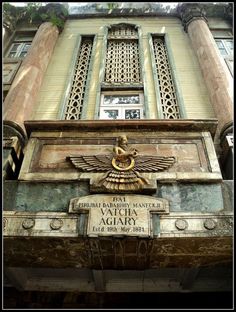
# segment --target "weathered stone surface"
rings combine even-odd
[[[90,131],[102,131],[106,132],[123,131],[125,132],[130,131],[135,131],[138,135],[137,130],[150,132],[155,131],[178,131],[190,132],[209,131],[214,138],[217,126],[217,119],[211,119],[203,119],[205,120],[197,119],[169,119],[167,120],[163,119],[153,120],[151,119],[133,120],[78,120],[80,121],[73,120],[73,122],[69,121],[59,120],[52,120],[48,121],[42,120],[27,120],[24,122],[25,126],[28,136],[30,136],[32,132],[40,131],[47,132],[57,132],[57,136],[62,136],[68,135],[68,131],[73,131],[77,132],[82,130],[83,132]]]
[[[94,157],[97,155],[104,157],[112,157],[117,138],[122,135],[125,135],[123,131],[113,129],[113,132],[109,132],[111,125],[110,123],[103,123],[103,130],[100,130],[101,124],[81,121],[81,125],[76,122],[70,125],[63,122],[61,126],[70,128],[73,131],[59,131],[60,125],[56,128],[55,125],[47,123],[47,127],[55,127],[53,132],[48,130],[39,132],[33,132],[29,141],[26,154],[20,175],[21,180],[66,180],[85,179],[90,180],[91,187],[97,184],[97,181],[103,178],[104,171],[97,167],[93,170],[83,170],[83,168],[74,168],[69,159],[77,157],[81,159],[85,156]],[[133,132],[130,128],[135,127],[136,124],[126,122],[127,129],[125,133],[128,139],[130,148],[137,150],[137,158],[141,160],[148,157],[165,157],[174,158],[174,162],[170,167],[163,170],[156,170],[156,164],[148,165],[146,162],[146,171],[143,171],[142,176],[147,181],[155,180],[168,182],[177,181],[190,181],[194,182],[211,181],[221,182],[222,178],[210,132],[204,131],[192,131],[192,126],[196,127],[201,126],[194,122],[185,124],[181,121],[180,123],[167,124],[151,123],[155,130],[151,131],[146,129],[149,123],[144,123],[139,126],[141,131],[143,126],[145,131]],[[85,130],[79,127],[84,124]],[[160,126],[164,131],[158,130]],[[78,131],[75,131],[75,127],[78,127]],[[97,126],[98,128],[97,132],[94,131]],[[117,124],[118,128],[122,125]],[[93,192],[98,190],[93,189]]]
[[[4,187],[4,210],[29,211],[44,211],[67,212],[69,208],[69,203],[71,199],[80,196],[84,196],[89,194],[89,186],[88,182],[78,182],[72,181],[68,183],[64,182],[40,182],[6,181]],[[179,184],[175,183],[171,184],[157,184],[157,190],[154,197],[167,199],[169,202],[170,212],[216,212],[221,210],[232,211],[232,184],[230,181],[226,184],[196,184],[198,183]],[[222,185],[223,190],[224,202],[221,191],[221,185]]]
[[[148,237],[153,235],[151,217],[151,213],[165,214],[169,212],[169,208],[168,201],[162,198],[156,198],[151,196],[123,194],[116,194],[112,195],[104,194],[97,194],[73,199],[71,200],[69,210],[72,213],[89,213],[87,229],[87,235],[91,237],[102,236],[123,235],[143,237]]]
[[[30,212],[8,211],[4,211],[3,228],[5,237],[19,236],[28,237],[75,237],[79,236],[90,237],[102,237],[106,236],[113,237],[159,237],[163,238],[168,237],[172,238],[177,237],[181,238],[186,237],[221,237],[232,236],[233,226],[233,213],[207,213],[185,212],[165,214],[161,214],[156,211],[151,212],[143,209],[136,209],[132,215],[136,215],[135,220],[135,226],[123,225],[120,229],[119,224],[121,218],[123,222],[127,217],[122,216],[108,217],[102,217],[103,219],[107,218],[114,221],[112,225],[106,225],[97,224],[101,221],[100,210],[107,211],[109,215],[114,214],[118,215],[119,208],[103,210],[95,207],[92,211],[82,209],[80,212],[71,214],[63,212]],[[132,221],[134,224],[134,217],[131,217]],[[121,214],[125,212],[123,208]]]
[[[199,18],[191,21],[188,27],[188,33],[200,64],[201,68],[209,93],[212,105],[219,123],[218,126],[218,133],[225,130],[227,127],[231,128],[233,121],[233,80],[228,70],[226,65],[221,58],[220,52],[218,50],[213,37],[205,21]]]
[[[63,212],[67,212],[68,210],[70,199],[76,197],[81,196],[88,195],[88,183],[84,182],[69,182],[71,183],[62,182],[56,183],[58,182],[49,183],[51,182],[41,182],[35,183],[15,181],[6,181],[4,187],[4,210],[27,211],[35,212],[40,211],[48,211]]]
[[[76,237],[72,238],[28,237],[9,237],[4,239],[4,263],[6,266],[27,267],[51,267],[58,268],[69,267],[101,269],[147,269],[165,267],[197,267],[207,265],[230,265],[232,262],[232,238],[228,237],[219,237],[171,238],[141,239],[126,237],[128,238],[88,238]]]
[[[209,212],[220,211],[224,209],[224,205],[221,190],[221,184],[209,184],[205,183],[201,184],[191,183],[175,183],[171,184],[157,184],[156,196],[166,198],[169,202],[171,212],[183,211],[188,212]]]
[[[234,181],[232,180],[224,180],[222,184],[221,183],[223,199],[224,203],[224,210],[227,211],[231,211],[233,210],[233,206],[234,190]]]

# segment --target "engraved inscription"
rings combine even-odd
[[[87,236],[96,236],[100,235],[104,236],[109,235],[119,235],[142,236],[146,237],[151,236],[152,228],[150,218],[150,212],[156,212],[160,214],[169,213],[169,205],[166,199],[151,197],[153,196],[133,195],[129,194],[121,195],[111,195],[103,194],[101,195],[91,195],[73,199],[70,201],[69,212],[85,213],[86,209],[89,213],[87,232]]]

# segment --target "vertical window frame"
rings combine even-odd
[[[137,37],[138,43],[139,54],[140,74],[141,78],[140,82],[140,86],[138,86],[136,90],[132,88],[127,88],[127,92],[132,91],[137,91],[138,93],[138,88],[139,90],[141,85],[142,87],[144,97],[142,113],[142,118],[146,118],[148,110],[147,108],[146,89],[147,88],[145,78],[144,62],[143,55],[144,54],[143,50],[143,46],[141,42],[142,36],[141,29],[140,25],[135,24],[131,23],[116,23],[118,24],[113,24],[105,25],[103,29],[103,45],[102,50],[100,56],[102,58],[100,62],[100,67],[99,71],[100,73],[100,77],[99,82],[97,86],[97,92],[96,103],[94,119],[100,119],[100,114],[101,96],[102,92],[106,91],[103,87],[104,77],[105,79],[105,73],[106,57],[104,57],[106,54],[108,42],[108,33],[110,28],[115,25],[124,24],[133,26],[137,28],[138,38]]]
[[[154,80],[154,84],[157,103],[157,109],[158,119],[165,119],[163,113],[162,104],[161,106],[160,86],[158,80],[155,60],[155,56],[153,44],[153,38],[157,37],[161,37],[164,39],[164,43],[165,43],[168,60],[170,67],[171,75],[177,101],[177,104],[179,109],[179,113],[180,117],[174,120],[185,119],[187,118],[187,116],[185,108],[180,84],[178,78],[176,67],[175,67],[173,54],[171,49],[169,35],[165,33],[148,33],[149,43],[152,67],[153,71],[152,72]],[[169,119],[168,117],[167,120]]]
[[[230,63],[234,61],[233,60],[234,53],[231,53],[231,50],[229,49],[228,48],[224,41],[229,40],[234,41],[233,35],[231,29],[211,29],[212,34],[215,41],[216,47],[219,52],[220,55],[224,61],[232,77],[233,77],[234,73],[233,72],[233,65]],[[227,53],[227,55],[222,55],[219,48],[217,44],[217,40],[222,42],[223,46]],[[222,33],[217,33],[217,32],[221,32]]]
[[[69,72],[71,73],[66,84],[66,85],[63,98],[62,98],[60,106],[61,108],[58,112],[58,117],[56,117],[60,120],[78,120],[85,119],[86,117],[88,106],[88,92],[91,79],[91,74],[93,66],[97,41],[97,35],[93,34],[79,34],[76,41],[75,46],[75,47],[72,58],[69,68]],[[76,66],[78,59],[81,47],[83,37],[84,38],[93,38],[93,42],[90,60],[89,62],[88,69],[87,77],[85,85],[84,98],[82,107],[82,111],[81,115],[79,119],[66,119],[66,112],[68,101],[73,84],[73,82],[76,72]]]
[[[231,53],[231,51],[227,46],[225,43],[226,40],[232,40],[233,43],[233,38],[214,38],[216,43],[216,45],[221,57],[223,58],[228,68],[230,73],[232,76],[233,78],[233,65],[229,62],[233,62],[233,53]],[[225,55],[221,54],[221,52],[217,44],[217,41],[219,41],[222,43],[224,50],[228,53]]]

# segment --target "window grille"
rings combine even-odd
[[[78,58],[75,69],[75,72],[71,89],[66,105],[65,112],[65,120],[77,120],[81,118],[82,111],[84,99],[85,94],[86,84],[91,57],[93,44],[93,38],[82,38],[81,43],[80,49],[78,54]]]
[[[113,27],[109,30],[108,37],[106,57],[105,74],[104,80],[106,84],[115,85],[119,84],[124,85],[133,85],[141,83],[141,78],[139,57],[138,34],[136,29],[131,25],[121,25]]]
[[[138,39],[138,37],[137,30],[131,25],[117,25],[119,26],[114,26],[109,30],[108,39],[112,38],[116,38],[120,37],[130,39],[130,37],[134,37],[134,38]]]
[[[157,74],[161,104],[162,111],[164,119],[177,119],[181,118],[180,113],[179,107],[177,101],[175,89],[171,73],[171,71],[168,59],[167,51],[165,46],[164,37],[154,37],[153,40],[154,55]]]

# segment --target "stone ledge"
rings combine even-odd
[[[88,131],[96,131],[100,130],[104,131],[111,131],[119,130],[128,131],[132,130],[161,131],[209,131],[214,138],[217,126],[217,119],[205,119],[201,120],[197,119],[186,119],[166,120],[162,120],[146,119],[144,120],[77,120],[79,121],[69,120],[64,121],[62,120],[39,120],[25,121],[24,123],[28,136],[35,131],[73,131],[78,130],[87,132]]]
[[[50,212],[38,212],[34,213],[26,212],[4,211],[3,216],[3,231],[4,237],[61,237],[65,238],[82,236],[86,237],[87,217],[88,213],[73,214]],[[160,215],[153,213],[153,229],[154,237],[167,238],[165,237],[173,238],[177,237],[181,238],[212,237],[221,237],[232,236],[233,228],[232,229],[233,219],[233,213],[190,213],[176,212],[169,215]],[[129,237],[129,235],[122,234],[122,237]],[[109,237],[116,237],[116,235],[106,236]],[[140,238],[137,233],[137,238],[140,239]],[[100,237],[99,233],[96,237]]]

